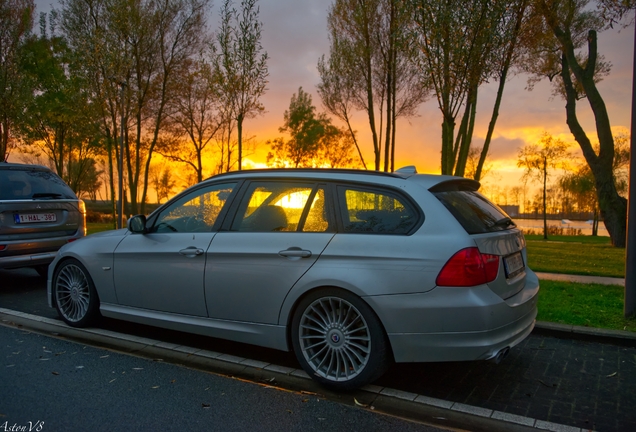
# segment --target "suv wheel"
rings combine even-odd
[[[383,374],[389,364],[388,345],[384,330],[379,320],[373,311],[363,300],[348,292],[337,289],[324,289],[311,294],[300,302],[292,321],[292,342],[296,355],[304,370],[317,381],[327,387],[338,390],[351,390],[362,386],[376,379]]]

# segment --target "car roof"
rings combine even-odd
[[[27,170],[41,170],[52,171],[47,167],[42,165],[30,164],[13,163],[7,162],[0,162],[0,169],[4,169]]]
[[[470,189],[477,190],[480,183],[474,180],[455,176],[432,174],[417,174],[414,169],[392,172],[386,172],[370,170],[332,168],[276,168],[274,169],[255,169],[227,172],[210,177],[206,181],[213,181],[225,178],[229,179],[236,178],[266,177],[271,178],[295,178],[300,179],[304,178],[332,180],[363,180],[381,183],[385,180],[406,181],[413,181],[422,187],[429,189],[443,185],[456,184],[462,184]]]

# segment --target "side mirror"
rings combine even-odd
[[[127,220],[127,227],[130,232],[138,234],[144,234],[147,232],[146,225],[146,215],[136,215]]]

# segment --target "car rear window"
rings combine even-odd
[[[365,234],[408,234],[419,222],[418,212],[412,207],[406,199],[391,192],[382,190],[371,190],[346,186],[338,186],[344,231],[348,233]]]
[[[32,169],[28,170],[0,169],[0,200],[48,199],[76,199],[76,196],[70,188],[65,184],[63,180],[51,171]]]
[[[478,234],[505,230],[517,227],[510,218],[502,209],[478,192],[471,190],[445,190],[431,192],[438,198],[469,234]]]

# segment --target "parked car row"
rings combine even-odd
[[[393,173],[347,170],[261,170],[234,172],[215,176],[182,192],[148,216],[132,216],[126,229],[95,234],[63,246],[48,270],[48,300],[67,324],[77,327],[90,326],[100,315],[284,350],[293,350],[305,371],[323,385],[342,390],[360,387],[379,377],[391,362],[421,362],[501,359],[531,332],[536,318],[539,284],[536,275],[528,268],[524,236],[507,215],[478,192],[479,182],[448,176],[417,174],[412,167]],[[35,210],[3,210],[2,235],[8,216],[13,227],[45,225],[49,221],[28,221]],[[57,223],[62,217],[59,212],[42,210],[55,216]]]

